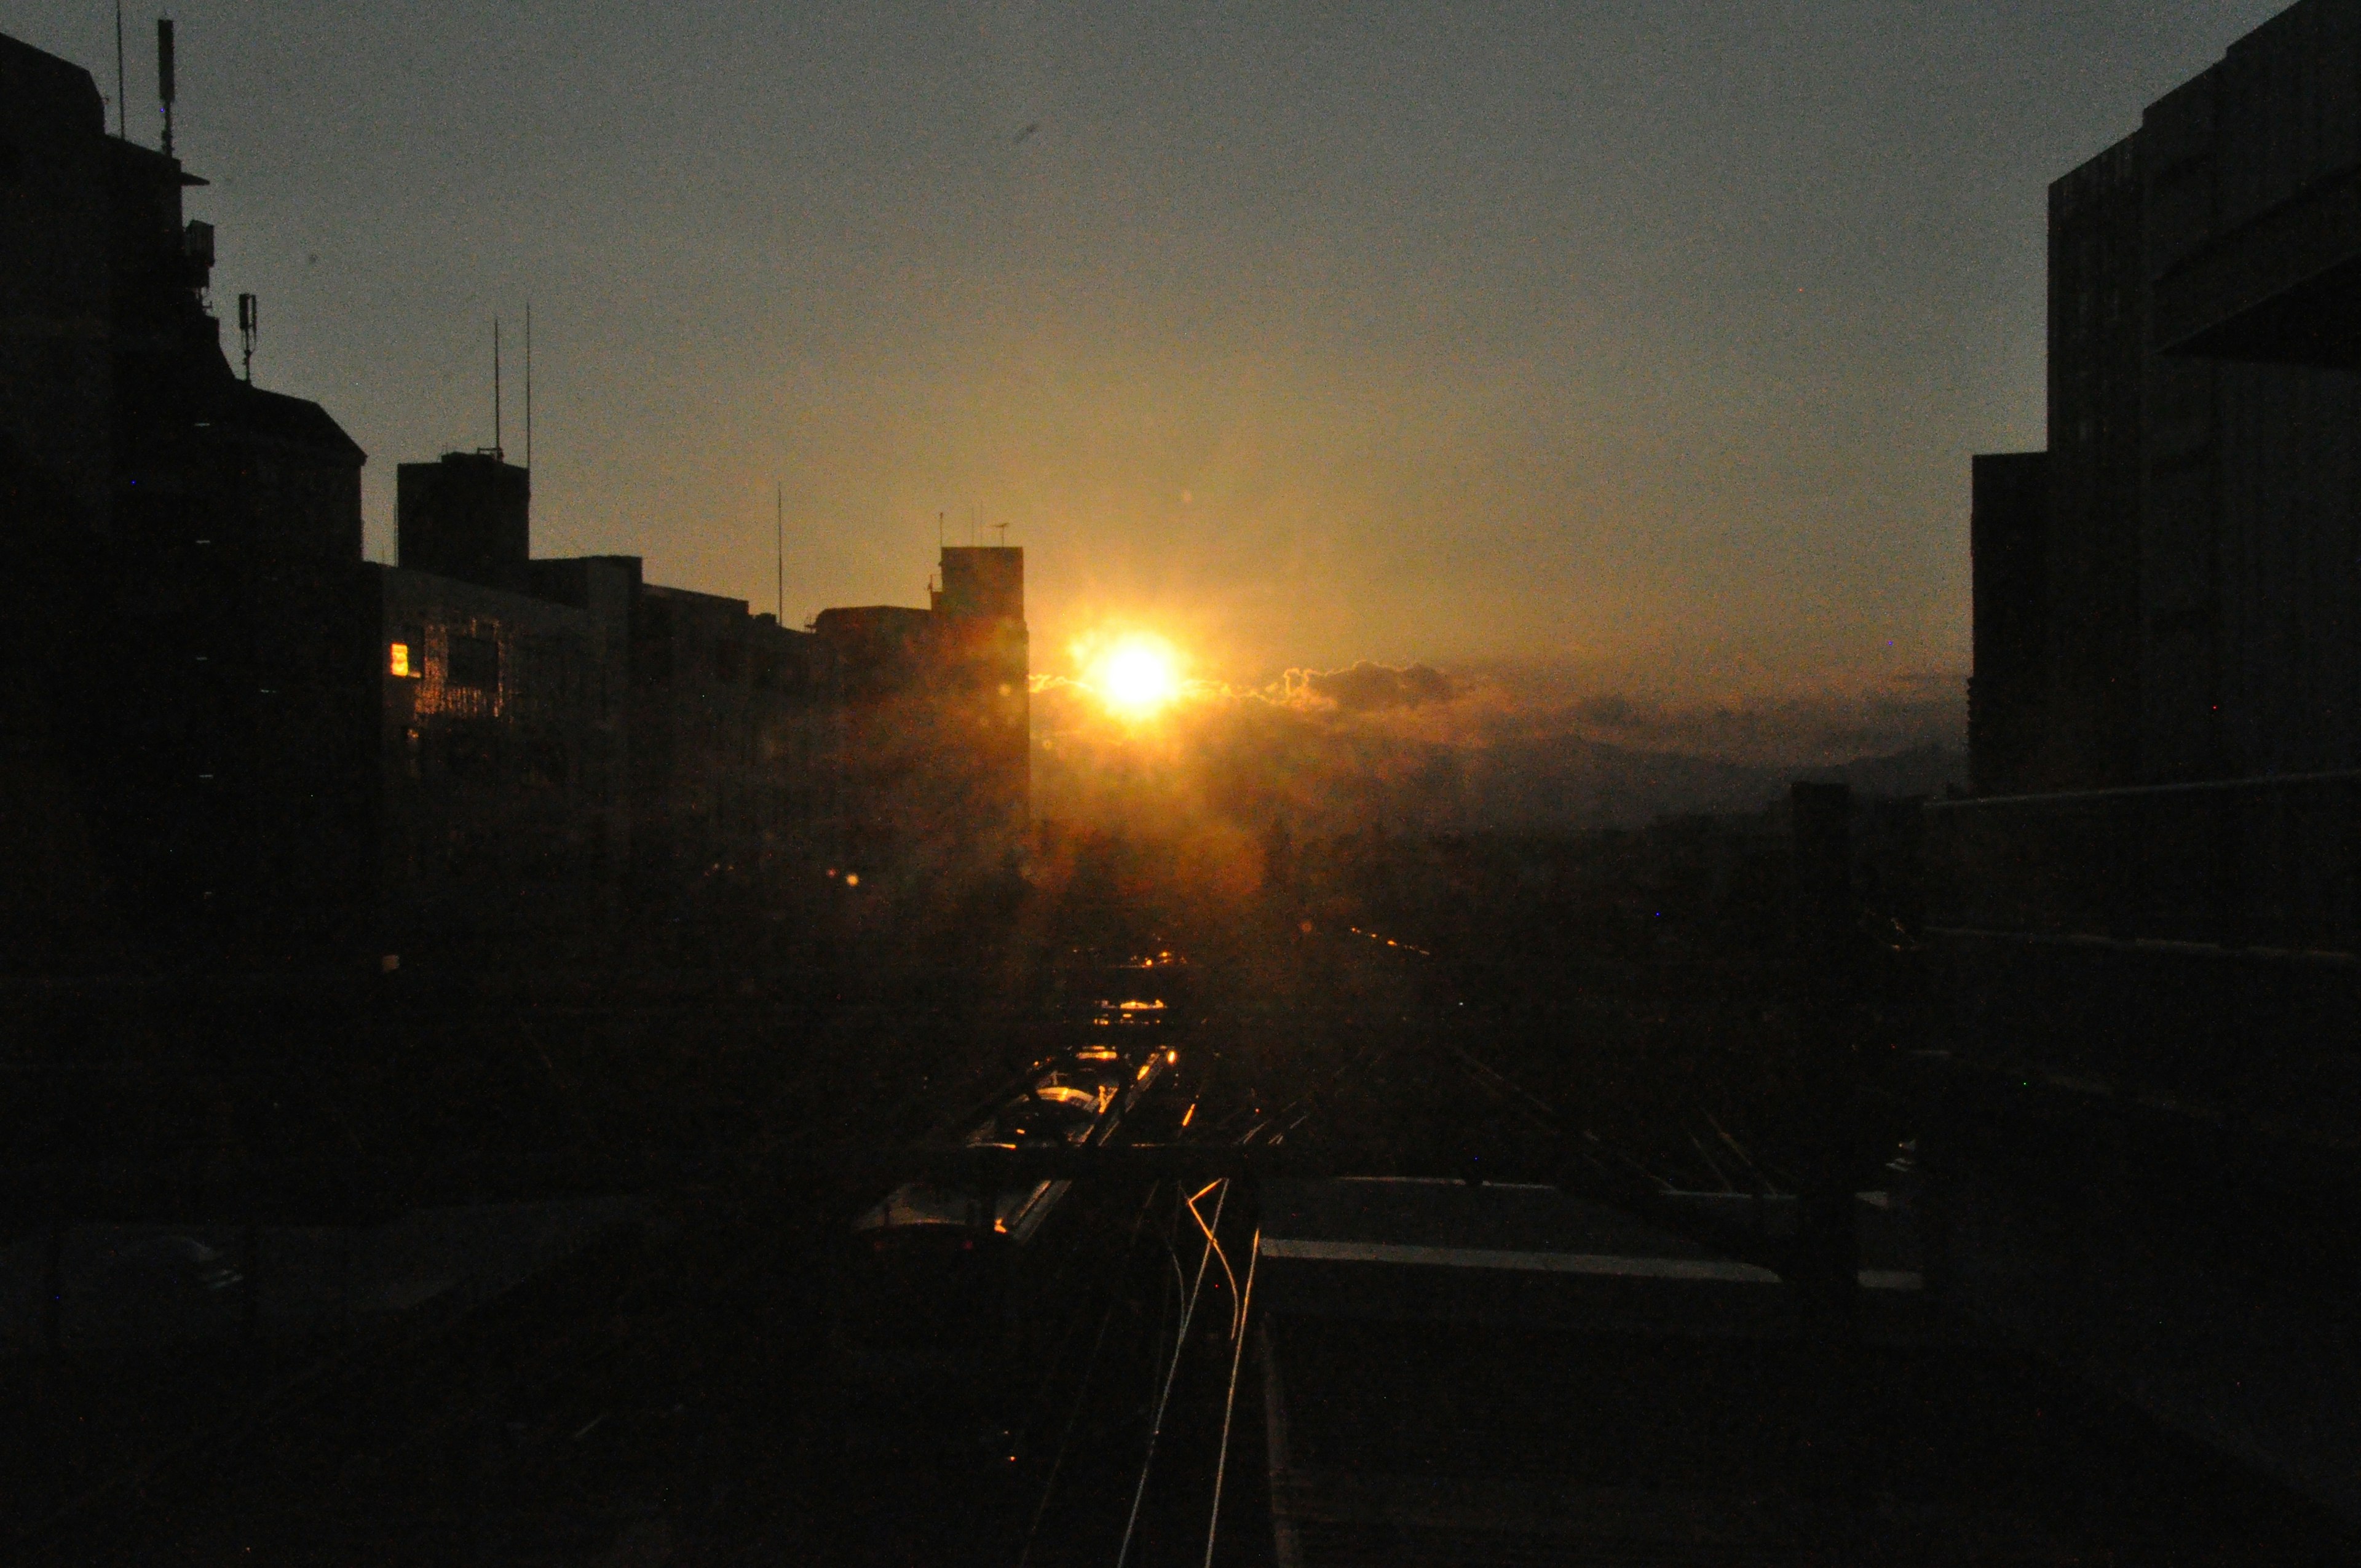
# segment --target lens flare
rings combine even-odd
[[[1151,718],[1180,695],[1181,685],[1178,661],[1170,647],[1156,638],[1137,635],[1126,637],[1110,646],[1091,664],[1087,682],[1109,708],[1123,718],[1137,720]]]

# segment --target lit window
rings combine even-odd
[[[390,645],[390,672],[392,676],[408,677],[413,674],[410,646],[403,642],[395,642]]]

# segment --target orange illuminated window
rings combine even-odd
[[[411,676],[414,673],[409,644],[402,642],[395,642],[390,645],[390,672],[393,676],[401,677]]]

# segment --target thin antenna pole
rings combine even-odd
[[[246,380],[249,386],[252,382],[252,362],[258,333],[258,300],[254,293],[241,293],[238,298],[238,320]]]
[[[525,466],[530,471],[533,462],[533,344],[531,302],[529,298],[525,308],[524,337],[525,363],[524,404],[525,433]]]
[[[784,491],[783,481],[774,481],[774,551],[777,593],[777,619],[781,626],[785,627],[784,613]]]
[[[495,412],[495,439],[492,451],[497,462],[503,457],[501,412],[500,323],[496,315],[493,323],[493,358]]]
[[[173,108],[176,98],[176,81],[174,24],[170,18],[159,18],[158,25],[159,86],[163,119],[161,150],[168,158],[174,155]]]
[[[115,48],[117,70],[117,92],[115,97],[118,123],[117,135],[119,139],[127,139],[127,123],[126,117],[126,72],[123,12],[121,0],[116,0],[115,14]]]

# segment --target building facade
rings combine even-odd
[[[927,609],[888,606],[825,609],[813,623],[835,676],[837,810],[846,854],[855,861],[938,870],[953,865],[986,871],[1016,851],[1030,821],[1029,653],[1024,607],[1024,552],[1016,547],[944,547],[939,579]]]
[[[160,940],[195,939],[249,924],[265,905],[305,911],[296,924],[313,931],[343,923],[368,858],[354,792],[368,763],[368,729],[353,707],[354,572],[360,559],[360,450],[318,405],[255,389],[231,373],[208,302],[213,230],[184,216],[182,192],[203,183],[170,157],[109,136],[87,71],[0,38],[0,520],[13,552],[0,614],[12,667],[27,673],[8,696],[10,839],[42,844],[54,880],[11,893],[7,924],[37,949],[70,926],[91,939],[131,918]]]
[[[2361,1093],[2351,1022],[2361,1011],[2361,10],[2344,0],[2304,0],[2233,46],[2221,63],[2148,106],[2138,131],[2054,183],[2049,193],[2048,448],[1976,460],[1973,476],[1975,675],[1971,698],[1973,796],[1929,808],[1931,925],[1940,960],[1942,1117],[1926,1154],[1949,1236],[1948,1286],[1960,1302],[2023,1333],[2161,1415],[2361,1517],[2361,1435],[2348,1419],[2361,1390],[2346,1353]]]

